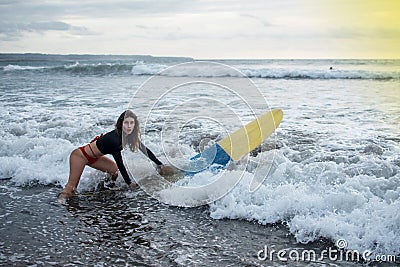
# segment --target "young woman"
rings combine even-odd
[[[173,168],[169,166],[165,166],[140,140],[140,129],[137,117],[132,111],[128,110],[120,115],[113,131],[109,132],[104,135],[98,136],[86,145],[73,150],[70,156],[70,173],[68,182],[58,197],[58,201],[62,203],[74,194],[85,166],[87,165],[91,167],[110,174],[113,181],[117,179],[119,170],[126,183],[132,188],[137,187],[136,183],[131,180],[124,165],[121,153],[122,149],[127,147],[132,151],[140,150],[152,160],[156,164],[160,174],[168,174],[173,172]],[[115,162],[104,155],[110,154],[114,157]]]

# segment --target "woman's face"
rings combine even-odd
[[[134,118],[128,117],[127,117],[123,120],[123,124],[122,129],[123,131],[126,135],[131,134],[135,126],[135,122]]]

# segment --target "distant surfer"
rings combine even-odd
[[[127,147],[132,151],[140,150],[142,152],[157,165],[157,169],[160,174],[171,174],[175,170],[170,166],[164,165],[140,140],[140,126],[136,115],[132,111],[128,110],[120,115],[116,123],[114,130],[102,135],[96,137],[88,144],[73,150],[70,156],[70,172],[68,181],[65,187],[59,195],[57,200],[61,203],[65,203],[66,200],[74,194],[78,185],[81,176],[86,165],[96,169],[110,174],[112,182],[116,180],[118,176],[118,169],[127,184],[132,188],[136,188],[137,184],[131,180],[124,165],[121,152],[123,148]],[[110,154],[114,157],[115,162],[104,155]]]

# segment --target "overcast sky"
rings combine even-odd
[[[230,58],[400,58],[400,0],[159,0],[116,0],[112,1],[76,0],[61,1],[55,0],[25,1],[13,0],[0,0],[0,52],[32,52],[66,54],[74,53],[99,54],[142,54],[158,56],[185,56],[204,59]]]

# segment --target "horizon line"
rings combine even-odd
[[[105,54],[97,53],[90,54],[88,53],[63,53],[55,54],[57,53],[34,52],[0,52],[0,55],[31,55],[54,56],[134,56],[141,57],[164,58],[185,58],[195,60],[202,60],[206,61],[219,60],[400,60],[400,57],[393,58],[381,57],[278,57],[262,58],[240,57],[233,58],[228,57],[218,58],[199,58],[188,56],[164,55],[138,54],[121,54],[103,53]]]

